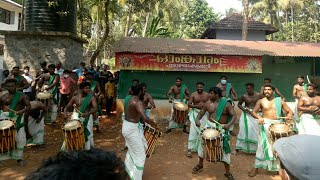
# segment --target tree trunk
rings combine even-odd
[[[294,42],[294,21],[293,8],[291,4],[291,24],[292,28],[291,29],[292,33],[291,31],[292,35],[291,34],[292,38],[291,36],[292,39],[292,42]]]
[[[83,29],[83,16],[82,3],[81,4],[82,0],[78,0],[78,4],[80,15],[79,19],[80,17],[80,36],[82,39]]]
[[[109,8],[110,0],[106,0],[104,6],[105,4],[105,17],[104,19],[106,27],[105,28],[103,36],[100,41],[97,48],[94,52],[90,58],[90,65],[94,65],[94,63],[96,59],[99,55],[101,51],[101,50],[103,47],[108,38],[109,34],[110,26],[109,28],[109,23],[108,12]]]
[[[129,6],[128,11],[128,15],[127,16],[125,29],[124,36],[127,37],[128,35],[129,30],[131,22],[132,10],[132,6],[129,2],[128,4]]]
[[[151,12],[147,12],[146,18],[145,19],[145,23],[142,35],[142,37],[146,37],[146,33],[149,19],[150,13]]]
[[[270,23],[272,27],[274,27],[273,16],[272,2],[269,0],[268,0],[268,4],[270,19]],[[273,42],[273,32],[271,35],[271,39]]]
[[[22,10],[20,22],[20,29],[18,30],[23,31],[24,29],[24,23],[25,25],[24,20],[25,14],[24,16],[25,12],[25,0],[22,0]]]
[[[243,7],[243,18],[242,33],[242,40],[246,41],[247,40],[248,30],[248,22],[249,10],[248,12],[249,6],[249,2],[248,0],[244,0],[242,1]]]

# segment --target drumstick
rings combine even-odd
[[[12,109],[8,108],[10,112],[11,110],[12,112],[16,113],[18,112]]]
[[[276,117],[279,119],[290,119],[287,117]],[[292,118],[291,117],[291,119],[292,119]]]
[[[76,105],[73,105],[75,111],[76,110],[81,116],[83,114],[80,110],[76,108]]]
[[[213,118],[209,118],[217,124],[221,126],[223,125],[221,124],[214,119]]]

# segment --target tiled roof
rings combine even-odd
[[[235,13],[235,14],[232,15],[221,20],[219,21],[221,22],[214,23],[205,31],[201,37],[202,38],[208,37],[211,33],[213,31],[217,29],[225,29],[242,30],[243,20],[243,16],[240,14]],[[266,35],[271,34],[278,31],[279,30],[272,27],[272,26],[259,21],[255,21],[254,19],[250,18],[249,17],[248,26],[248,30],[266,31]]]
[[[122,39],[116,43],[113,47],[115,52],[149,53],[179,54],[199,54],[210,55],[214,54],[219,55],[237,55],[260,56],[264,55],[275,56],[302,57],[320,57],[320,44],[318,43],[283,42],[265,41],[243,41],[229,40],[207,39],[177,39],[155,38],[136,38],[128,37]]]

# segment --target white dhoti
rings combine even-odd
[[[230,153],[226,153],[224,149],[225,148],[223,148],[222,153],[223,157],[222,155],[222,162],[224,162],[228,164],[232,163],[231,162]],[[201,137],[201,142],[199,146],[198,147],[198,155],[200,158],[204,158],[204,153],[203,146],[204,146],[202,138]],[[204,127],[207,128],[212,128],[210,127],[216,128],[216,124],[207,120],[205,123]],[[224,129],[222,129],[221,132],[223,137],[227,135],[224,133],[226,133]],[[221,147],[223,147],[223,143],[223,141],[220,142]],[[230,141],[228,141],[229,146],[230,148]]]
[[[297,126],[299,133],[299,134],[303,134],[316,135],[320,136],[320,117],[319,115],[315,115],[304,113],[303,113],[300,118],[300,122]]]
[[[146,154],[145,153],[147,148],[147,144],[146,140],[144,136],[144,131],[141,123],[135,123],[129,122],[124,119],[123,120],[122,131],[122,135],[124,136],[126,144],[128,148],[127,154],[126,155],[125,162],[126,170],[132,180],[142,180],[143,171],[146,158]]]
[[[15,138],[16,144],[16,148],[13,150],[9,152],[7,152],[3,154],[0,153],[0,160],[14,159],[17,160],[23,159],[23,154],[24,148],[26,144],[26,135],[25,130],[23,125],[20,129],[17,130],[16,139]],[[9,117],[9,112],[1,112],[0,115],[0,119],[11,119],[15,121],[17,120],[18,116],[13,117]],[[22,115],[21,119],[20,124],[23,124],[24,122],[24,115]],[[16,127],[17,127],[21,126],[15,122],[16,123]]]
[[[257,151],[257,147],[259,136],[259,128],[257,119],[254,118],[249,114],[245,112],[242,112],[242,113],[239,120],[239,132],[236,143],[236,149],[248,153],[254,153]]]
[[[174,106],[174,103],[172,103],[171,106],[171,115],[169,121],[169,129],[183,128],[183,125],[186,125],[186,123],[184,124],[180,124],[176,123],[173,119],[173,115],[174,109],[173,110]],[[174,99],[175,102],[181,102],[181,101],[180,99]],[[185,102],[185,101],[184,99],[182,102],[186,103]]]
[[[188,140],[188,150],[193,152],[197,152],[199,144],[201,143],[200,130],[200,128],[196,126],[196,118],[200,111],[199,109],[193,108],[189,113],[189,118],[191,125],[190,123],[190,128]],[[206,113],[199,122],[203,125],[206,123],[207,117],[208,114]]]
[[[50,108],[48,113],[46,113],[45,119],[45,123],[54,123],[56,122],[58,107],[58,103],[59,102],[55,102],[55,100],[57,101],[58,99],[58,93],[55,94],[57,95],[55,95],[51,98],[50,103],[51,103]],[[52,93],[53,91],[53,89],[48,92]]]
[[[28,121],[28,129],[31,136],[31,138],[27,139],[27,144],[37,145],[41,145],[45,142],[43,142],[44,132],[44,116],[42,119],[38,124],[36,121],[37,119],[32,118],[34,117],[29,116]]]
[[[269,129],[270,125],[281,121],[277,120],[272,120],[264,118],[264,123],[263,125],[259,125],[260,129],[260,137],[258,141],[258,146],[256,154],[255,164],[254,167],[257,168],[261,168],[265,169],[269,171],[279,171],[280,166],[279,159],[274,156],[271,142],[270,137]]]
[[[73,112],[72,117],[71,115],[71,120],[75,120],[76,119],[81,121],[79,122],[81,122],[84,129],[87,128],[87,129],[89,132],[90,133],[86,139],[87,139],[85,143],[85,147],[84,148],[85,150],[89,150],[94,147],[93,130],[93,118],[91,114],[90,114],[88,122],[86,126],[85,128],[85,126],[84,124],[85,118],[81,117],[79,119],[79,113],[77,112]],[[61,149],[63,152],[66,149],[65,144],[65,142],[63,142]]]

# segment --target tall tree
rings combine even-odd
[[[242,40],[247,40],[248,30],[248,26],[249,10],[249,1],[247,0],[242,0],[243,8],[243,18],[242,33]]]

